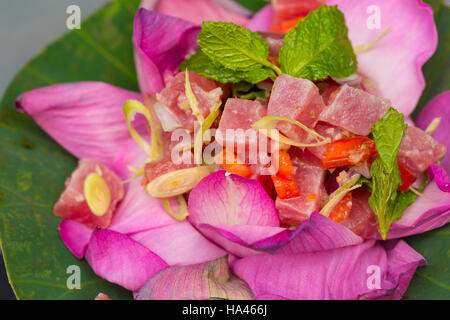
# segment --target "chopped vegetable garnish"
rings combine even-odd
[[[238,158],[238,156],[231,152],[228,152],[225,148],[219,153],[215,157],[217,163],[221,165],[224,169],[231,173],[237,174],[244,177],[250,177],[253,175],[253,171],[243,161]]]
[[[349,216],[352,206],[352,192],[348,192],[335,206],[331,212],[329,216],[329,218],[339,223],[340,222],[344,220]]]
[[[279,116],[267,116],[262,118],[258,121],[252,125],[252,128],[260,131],[260,132],[273,140],[289,145],[300,147],[314,147],[324,145],[330,142],[331,140],[322,136],[313,130],[309,128],[300,122],[290,118]],[[280,133],[278,137],[272,136],[271,131],[273,128],[273,124],[278,121],[285,121],[295,125],[303,129],[316,138],[321,141],[315,143],[307,144],[294,141],[285,136]]]
[[[391,28],[391,26],[388,26],[385,30],[380,33],[372,42],[365,44],[359,45],[354,47],[354,50],[355,54],[359,54],[365,52],[369,50],[380,41],[383,37],[387,35]]]
[[[201,161],[202,157],[203,137],[205,133],[212,125],[220,113],[220,109],[221,103],[217,103],[214,107],[211,108],[210,113],[202,124],[195,137],[194,141],[194,145],[189,146],[187,147],[188,149],[193,147],[194,149],[194,158],[196,162],[199,165],[203,162]]]
[[[297,24],[300,20],[304,18],[303,16],[299,16],[299,17],[283,21],[273,23],[270,28],[271,31],[274,32],[282,33],[286,33],[293,29]]]
[[[400,191],[407,192],[412,184],[415,180],[415,177],[406,167],[399,163],[398,165],[399,167],[401,178],[401,184],[399,185],[397,190]]]
[[[294,180],[293,176],[294,174],[293,170],[293,165],[291,161],[290,156],[287,152],[282,151],[278,151],[278,170],[276,174],[278,177],[289,180]]]
[[[277,155],[278,161],[277,172],[271,176],[277,194],[280,199],[287,199],[296,197],[300,195],[300,191],[296,182],[294,178],[294,168],[289,154],[283,151],[279,151]],[[307,196],[309,197],[313,196],[318,197],[314,193]],[[313,201],[314,199],[308,200]]]
[[[325,204],[321,210],[320,213],[326,216],[330,215],[334,207],[344,198],[346,194],[353,190],[358,188],[362,186],[356,182],[360,181],[359,180],[361,176],[358,174],[350,178],[348,182],[347,182],[341,186],[331,194],[330,194],[328,198],[326,199]]]
[[[128,170],[134,173],[132,177],[124,181],[124,183],[127,183],[136,178],[139,177],[144,174],[144,166],[146,165],[143,165],[139,168],[138,168],[131,166],[127,166]]]
[[[366,137],[352,137],[350,138],[345,138],[334,141],[326,146],[326,156],[322,160],[322,166],[327,169],[350,165],[354,165],[366,160],[376,157],[377,151],[374,141]]]
[[[198,184],[200,180],[207,176],[210,172],[208,166],[199,166],[197,167],[178,170],[166,173],[156,178],[149,183],[146,188],[150,195],[157,198],[168,198],[180,195],[193,189]]]
[[[162,152],[162,145],[157,123],[154,120],[149,109],[145,107],[142,103],[136,100],[127,100],[123,107],[128,129],[130,133],[133,138],[139,145],[149,156],[149,161],[155,161],[161,156]],[[131,123],[134,119],[136,114],[142,114],[146,119],[150,128],[151,134],[151,146],[142,137],[133,127]]]
[[[108,210],[111,200],[111,193],[109,188],[107,184],[103,178],[99,174],[95,173],[90,173],[86,178],[84,184],[84,196],[89,207],[93,214],[97,216],[101,216],[105,214]]]
[[[436,130],[439,125],[441,121],[441,117],[438,117],[434,119],[433,120],[428,126],[425,131],[426,133],[431,134]]]
[[[300,191],[297,184],[295,180],[291,179],[285,179],[276,175],[272,175],[271,177],[276,191],[279,198],[282,199],[287,199],[296,197],[300,196]]]
[[[169,201],[169,199],[162,199],[162,202],[164,207],[169,214],[170,215],[177,220],[181,221],[185,220],[188,215],[188,209],[186,201],[183,195],[180,195],[176,197],[179,204],[178,212],[174,212],[171,207]]]
[[[185,94],[192,112],[192,113],[197,119],[200,123],[203,123],[204,119],[204,118],[199,108],[199,103],[192,90],[189,79],[189,73],[187,69],[186,68],[185,75]]]

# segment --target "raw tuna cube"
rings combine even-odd
[[[404,137],[402,141],[398,156],[398,160],[410,171],[417,176],[426,170],[430,165],[443,157],[446,152],[447,147],[439,142],[430,135],[418,128],[413,126],[408,126]]]
[[[267,110],[263,105],[256,101],[241,99],[229,98],[226,103],[224,110],[220,120],[219,126],[215,136],[217,142],[228,149],[232,146],[232,148],[242,154],[245,149],[245,157],[241,160],[246,161],[249,155],[249,150],[258,151],[258,138],[262,139],[266,139],[264,135],[259,134],[251,128],[251,125],[256,122],[267,114]],[[245,133],[249,129],[248,134],[244,135],[241,133]],[[269,143],[267,143],[269,149],[270,148]],[[252,148],[248,148],[251,144]]]
[[[320,120],[342,128],[359,135],[368,135],[371,131],[371,126],[379,120],[389,109],[389,102],[376,96],[370,94],[360,89],[354,88],[344,84],[340,89],[333,101],[322,113],[320,116]]]
[[[155,106],[155,111],[161,122],[162,126],[165,131],[172,131],[177,128],[183,128],[193,132],[196,118],[192,113],[185,94],[185,72],[181,72],[171,79],[167,85],[157,96],[158,103]],[[208,115],[212,107],[221,101],[223,91],[216,82],[205,78],[193,72],[189,72],[189,79],[192,90],[199,103],[199,108],[204,117]]]
[[[94,160],[86,159],[81,159],[78,166],[69,178],[65,181],[65,188],[54,207],[54,215],[73,220],[82,223],[90,228],[107,228],[109,225],[117,205],[122,199],[124,195],[124,191],[122,182],[117,175],[102,164]],[[111,199],[108,209],[103,215],[99,216],[93,214],[86,201],[84,193],[84,183],[87,176],[92,173],[100,175],[106,183],[110,191]]]
[[[190,168],[196,166],[193,162],[193,158],[190,163],[186,164],[182,163],[178,164],[173,163],[169,156],[160,160],[147,163],[144,170],[145,170],[144,179],[149,182],[166,173],[178,170]]]
[[[327,195],[325,190],[324,183],[326,172],[322,167],[320,161],[307,150],[303,152],[297,148],[291,148],[290,152],[291,158],[294,168],[294,178],[300,190],[300,196],[288,199],[276,198],[276,206],[279,212],[280,221],[285,225],[292,226],[296,226],[305,220],[308,219],[313,211],[319,211],[323,204],[324,199]]]
[[[325,106],[317,88],[313,82],[305,79],[296,78],[283,74],[275,80],[268,107],[268,115],[275,116],[281,116],[291,118],[296,120],[311,128],[315,126],[321,113]],[[309,137],[308,133],[302,129],[292,124],[285,122],[278,122],[275,127],[280,130],[283,134],[292,139],[299,142],[307,142]]]
[[[314,128],[315,131],[321,135],[330,138],[332,142],[333,141],[337,140],[343,137],[344,137],[346,131],[340,128],[324,122],[319,121]],[[321,159],[325,157],[326,149],[326,145],[321,146],[317,147],[312,147],[308,148],[309,151],[319,159]]]
[[[341,85],[331,80],[326,80],[315,84],[319,87],[319,88],[322,98],[326,106],[330,105],[333,101],[339,91],[339,89]]]
[[[357,189],[352,192],[352,208],[348,217],[340,223],[362,237],[367,239],[376,237],[378,233],[378,220],[376,216],[369,205],[368,200],[370,196],[369,192],[363,189]]]

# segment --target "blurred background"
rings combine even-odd
[[[81,18],[83,19],[93,11],[107,2],[107,0],[15,0],[0,0],[0,94],[3,95],[8,84],[14,76],[27,61],[41,51],[46,45],[55,40],[65,32],[67,31],[66,20],[68,16],[66,10],[69,5],[78,5],[81,10]],[[4,267],[3,258],[0,250],[0,300],[5,299],[13,299],[15,298],[8,281]]]

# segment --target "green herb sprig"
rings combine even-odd
[[[180,70],[188,69],[211,79],[224,83],[236,83],[244,81],[254,85],[268,78],[274,79],[282,73],[315,81],[327,78],[329,76],[344,78],[356,72],[357,62],[348,34],[343,13],[335,6],[328,6],[324,5],[312,12],[298,23],[296,27],[285,36],[284,44],[280,50],[279,60],[280,68],[269,60],[269,44],[257,33],[232,23],[207,21],[202,23],[201,31],[198,37],[198,43],[200,50],[193,56],[180,65]]]
[[[401,142],[405,134],[407,126],[404,122],[403,115],[393,108],[390,108],[386,114],[377,122],[372,127],[372,132],[379,156],[376,158],[371,167],[372,185],[372,192],[369,198],[369,204],[374,212],[378,217],[380,233],[383,239],[387,238],[388,231],[392,221],[400,218],[402,213],[410,203],[411,197],[406,193],[398,193],[397,189],[401,182],[401,178],[400,171],[398,167],[397,156],[400,148]]]

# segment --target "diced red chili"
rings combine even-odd
[[[322,160],[322,166],[327,169],[350,165],[354,165],[363,161],[377,157],[377,150],[374,141],[366,137],[352,137],[350,138],[344,138],[332,142],[326,146],[326,156]]]
[[[299,196],[300,196],[300,192],[295,180],[290,180],[282,178],[276,175],[272,175],[271,177],[274,184],[275,189],[279,198],[282,199],[286,199],[293,198]]]
[[[400,191],[407,192],[412,184],[415,180],[415,176],[405,167],[402,164],[398,163],[399,171],[400,169],[401,179],[401,183],[398,187],[399,192]]]
[[[352,193],[348,192],[335,206],[330,214],[329,218],[339,223],[344,220],[349,216],[352,206]]]
[[[229,172],[243,176],[249,178],[253,173],[249,166],[246,165],[243,161],[238,158],[236,154],[232,153],[232,161],[230,162],[231,161],[226,162],[227,160],[227,153],[226,149],[224,149],[216,156],[216,160],[221,159],[223,163],[219,163],[223,168]]]

